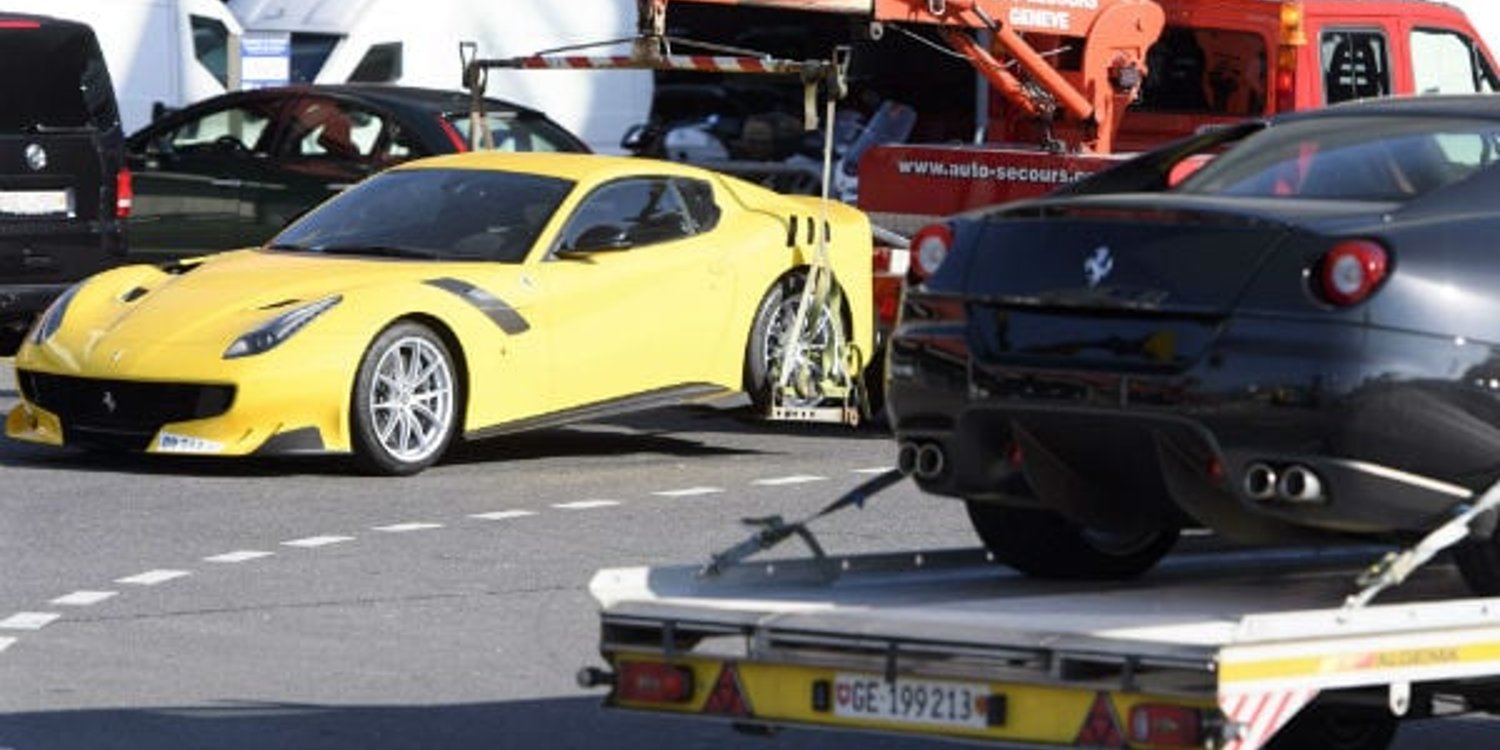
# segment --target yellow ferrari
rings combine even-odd
[[[853,209],[775,193],[733,178],[680,164],[591,155],[471,153],[415,161],[367,179],[295,222],[266,245],[160,266],[125,266],[99,274],[66,291],[38,320],[15,359],[21,400],[7,416],[6,433],[20,440],[100,449],[207,455],[344,453],[373,473],[410,475],[435,463],[453,442],[747,390],[759,406],[788,378],[777,364],[797,359],[800,379],[827,377],[871,351],[871,233],[866,217]],[[829,294],[802,293],[821,248],[832,280]]]

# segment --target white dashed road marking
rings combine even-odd
[[[20,612],[0,621],[0,629],[19,630],[39,630],[54,621],[61,618],[61,614],[42,612]]]
[[[550,507],[563,510],[581,510],[617,506],[621,504],[619,501],[611,500],[585,500],[572,502],[554,504]]]
[[[18,638],[8,637],[0,637],[0,652],[2,652],[18,641]]]
[[[282,542],[283,546],[297,547],[302,548],[316,548],[351,541],[355,538],[348,536],[328,535],[303,538]]]
[[[398,533],[437,529],[443,528],[443,524],[437,523],[413,522],[373,527],[374,530],[383,532]]]
[[[271,556],[275,553],[267,551],[245,550],[241,550],[203,558],[205,562],[224,563],[239,563]]]
[[[116,591],[77,591],[51,600],[49,604],[71,606],[89,606],[104,601],[117,595]]]
[[[883,466],[881,467],[870,467],[852,470],[852,473],[859,474],[882,474],[896,467],[887,466]]]
[[[658,496],[672,498],[699,496],[713,494],[719,494],[726,491],[721,488],[703,486],[705,487],[695,487],[682,489],[653,492],[652,494]]]
[[[809,483],[821,481],[825,481],[827,477],[811,475],[793,475],[791,476],[754,480],[752,484],[759,486],[783,486]]]
[[[158,569],[122,578],[116,579],[116,583],[150,586],[191,575],[190,571]]]
[[[481,520],[505,520],[519,518],[536,515],[536,511],[522,510],[508,510],[473,514],[469,517]]]

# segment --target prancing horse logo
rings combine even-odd
[[[1091,288],[1096,287],[1109,275],[1113,268],[1113,259],[1110,249],[1106,246],[1100,246],[1094,250],[1093,255],[1085,260],[1084,267],[1087,284]]]
[[[111,391],[106,391],[103,393],[102,402],[104,407],[110,414],[114,414],[116,410],[117,406],[116,400]]]

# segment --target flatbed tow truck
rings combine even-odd
[[[601,608],[601,650],[608,668],[586,668],[578,675],[581,685],[610,687],[605,703],[611,708],[717,719],[741,728],[820,727],[1030,746],[1255,750],[1259,748],[1369,749],[1387,747],[1400,719],[1500,710],[1500,599],[1472,598],[1450,566],[1425,564],[1467,533],[1467,523],[1500,501],[1500,490],[1491,490],[1465,513],[1409,549],[1388,551],[1379,547],[1224,549],[1205,536],[1142,579],[1115,583],[1039,581],[997,568],[980,549],[831,558],[803,523],[760,518],[754,536],[699,566],[605,569],[595,575],[589,589]],[[796,536],[807,542],[813,556],[752,563],[745,558]],[[857,504],[900,479],[894,472],[841,498],[821,512]]]

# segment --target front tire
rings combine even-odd
[[[744,372],[744,387],[756,409],[763,413],[769,410],[779,374],[775,366],[794,334],[793,329],[807,276],[801,271],[780,278],[763,297],[754,317],[745,357]],[[812,328],[811,343],[803,349],[796,367],[800,364],[800,374],[813,383],[826,375],[824,362],[841,362],[842,353],[826,351],[849,337],[847,327],[842,324],[842,316],[824,300],[809,324]],[[823,399],[815,388],[798,388],[798,395],[785,405],[799,407],[816,406]],[[836,335],[833,325],[841,325],[843,335]]]
[[[443,340],[424,325],[402,321],[384,330],[366,351],[357,374],[352,397],[350,421],[356,465],[367,473],[398,476],[415,474],[434,464],[443,454],[456,432],[460,389],[452,356]]]
[[[1453,558],[1463,579],[1471,591],[1478,596],[1500,596],[1500,536],[1492,533],[1481,538],[1468,540],[1452,549]]]
[[[974,501],[966,501],[971,523],[986,547],[997,560],[1033,577],[1081,580],[1119,579],[1136,577],[1150,569],[1172,549],[1180,533],[1176,527],[1159,527],[1128,534],[1119,534],[1088,529],[1073,523],[1052,511],[1009,507]]]

